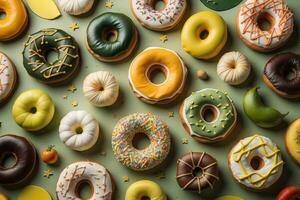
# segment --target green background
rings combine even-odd
[[[189,56],[180,46],[180,31],[182,24],[175,30],[167,33],[169,40],[163,44],[159,39],[161,33],[148,30],[139,25],[130,12],[129,0],[114,0],[114,5],[112,9],[105,8],[105,0],[97,1],[92,13],[88,16],[74,17],[63,12],[61,17],[52,21],[42,19],[30,12],[30,20],[27,34],[35,32],[41,29],[50,27],[63,29],[75,37],[81,49],[82,67],[79,75],[72,81],[78,90],[74,93],[67,91],[68,85],[57,87],[49,87],[38,82],[28,75],[22,65],[22,55],[23,43],[27,40],[26,36],[10,42],[0,44],[0,50],[9,55],[16,65],[19,76],[19,84],[13,97],[4,105],[0,107],[0,120],[2,124],[0,131],[1,135],[11,133],[20,135],[30,138],[34,143],[39,151],[51,144],[55,144],[60,155],[61,161],[59,165],[51,167],[41,162],[38,173],[30,183],[41,186],[48,190],[55,200],[56,182],[61,171],[70,163],[82,160],[92,160],[100,163],[110,170],[117,187],[115,199],[119,200],[123,199],[128,186],[133,182],[143,179],[149,179],[158,182],[171,200],[177,199],[184,200],[202,199],[198,194],[184,191],[180,189],[176,182],[175,176],[176,170],[176,161],[179,156],[190,151],[205,151],[217,158],[220,169],[222,184],[220,188],[214,192],[216,196],[228,194],[235,194],[248,200],[269,199],[274,199],[276,192],[272,194],[248,192],[235,183],[227,166],[227,155],[231,148],[239,139],[258,133],[269,137],[281,148],[287,169],[285,173],[286,181],[282,182],[282,186],[299,183],[300,172],[299,167],[287,154],[284,144],[284,134],[286,127],[276,130],[259,128],[246,117],[242,109],[242,99],[247,89],[256,85],[261,86],[261,92],[266,103],[278,108],[282,112],[291,111],[286,120],[290,122],[298,117],[300,109],[297,101],[284,99],[275,95],[271,90],[266,87],[261,78],[264,65],[271,56],[278,52],[291,51],[300,54],[299,39],[300,4],[299,0],[287,0],[288,5],[294,10],[296,26],[293,37],[286,46],[278,51],[266,54],[255,52],[245,46],[239,39],[235,29],[235,18],[239,6],[233,9],[218,13],[225,19],[229,29],[229,38],[225,48],[220,55],[227,51],[239,50],[249,58],[253,67],[251,77],[247,83],[241,86],[235,87],[226,84],[219,79],[216,73],[216,65],[219,58],[209,61],[202,61]],[[239,123],[234,136],[228,142],[223,144],[207,145],[198,143],[188,136],[180,122],[178,115],[178,108],[184,97],[182,97],[170,105],[158,106],[145,104],[135,97],[128,83],[127,76],[128,69],[131,59],[144,49],[152,46],[165,47],[177,51],[182,57],[189,69],[189,76],[187,86],[183,96],[187,96],[193,91],[209,87],[216,88],[228,92],[236,104],[239,114]],[[159,115],[168,123],[172,136],[172,151],[162,168],[154,172],[135,172],[121,165],[114,157],[111,146],[111,134],[114,126],[120,118],[134,112],[151,112]],[[88,52],[85,46],[85,33],[87,25],[95,16],[107,11],[121,12],[126,14],[132,18],[140,32],[140,40],[138,48],[131,58],[124,62],[110,64],[97,61]],[[11,111],[12,105],[18,94],[32,88],[39,88],[48,92],[52,97],[56,106],[56,113],[53,121],[49,127],[41,133],[30,133],[17,126],[12,118]],[[101,138],[93,150],[86,152],[76,152],[63,145],[58,136],[58,128],[60,120],[65,114],[72,110],[81,110],[86,110],[94,115],[100,123],[101,129]],[[113,107],[101,108],[93,107],[82,95],[82,83],[85,76],[99,70],[106,70],[112,72],[120,82],[120,96],[118,102]],[[207,8],[198,0],[191,0],[190,5],[190,10],[187,16]],[[207,81],[200,81],[195,74],[200,69],[206,70],[211,78]],[[16,199],[20,190],[6,190],[1,188],[9,195],[10,199]],[[54,175],[49,179],[43,177],[43,172],[46,168],[54,170]],[[73,31],[68,27],[71,22],[78,22],[80,30]],[[80,103],[75,109],[70,103],[75,100]],[[130,182],[123,182],[122,176],[129,176]],[[188,139],[187,146],[181,143],[183,137]],[[160,179],[160,170],[164,172],[166,178]],[[174,118],[168,117],[168,112],[175,112]],[[69,99],[63,100],[62,95],[67,95]]]

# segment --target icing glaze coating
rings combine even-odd
[[[32,185],[28,185],[30,186],[26,186],[20,193],[18,197],[18,200],[52,200],[52,199],[49,193],[43,188],[38,186]]]
[[[300,165],[300,118],[299,118],[290,124],[286,132],[285,137],[285,145],[291,157]]]
[[[63,10],[69,14],[74,15],[80,15],[86,13],[91,10],[92,7],[94,3],[94,0],[57,0],[59,7],[63,9]]]

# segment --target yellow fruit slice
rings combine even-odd
[[[18,200],[52,200],[52,199],[49,193],[44,189],[40,187],[32,185],[31,185],[24,188],[19,195]]]
[[[225,196],[219,197],[214,200],[244,200],[242,198],[235,196],[227,195]]]
[[[54,1],[52,0],[27,0],[28,5],[33,12],[40,17],[46,19],[54,19],[60,16],[61,14]]]

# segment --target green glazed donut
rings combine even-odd
[[[236,125],[237,115],[235,107],[231,98],[227,96],[227,94],[215,89],[208,88],[193,93],[192,95],[185,99],[180,109],[180,116],[183,124],[188,133],[195,139],[200,142],[207,143],[224,140],[232,131]],[[211,119],[206,118],[211,114]]]
[[[78,46],[75,40],[70,35],[63,31],[58,29],[50,28],[48,29],[44,29],[33,34],[29,36],[24,48],[23,53],[23,63],[25,68],[30,75],[35,78],[44,83],[52,85],[58,85],[62,84],[71,79],[78,70],[80,61],[79,52]],[[47,56],[50,51],[55,51],[59,57],[55,61],[50,63],[47,59]]]
[[[122,60],[129,56],[134,49],[137,43],[138,33],[132,20],[124,14],[107,12],[93,19],[88,26],[87,31],[87,44],[89,52],[100,61],[109,62],[113,62]]]

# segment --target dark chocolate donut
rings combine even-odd
[[[35,168],[37,161],[36,151],[33,145],[26,138],[14,135],[5,135],[0,137],[0,184],[6,186],[19,186],[23,183],[27,181],[32,174]],[[3,160],[9,155],[15,157],[16,163],[12,167],[6,168],[3,166]]]
[[[209,188],[213,189],[214,185],[219,179],[218,173],[219,174],[217,162],[213,157],[208,154],[204,152],[191,152],[182,156],[177,162],[177,171],[176,178],[179,185],[183,190],[195,191],[199,193]]]
[[[275,92],[280,96],[293,97],[298,97],[300,94],[300,56],[296,54],[292,53],[282,53],[272,57],[265,66],[264,71],[264,80],[267,85]],[[294,77],[287,77],[291,72]]]

